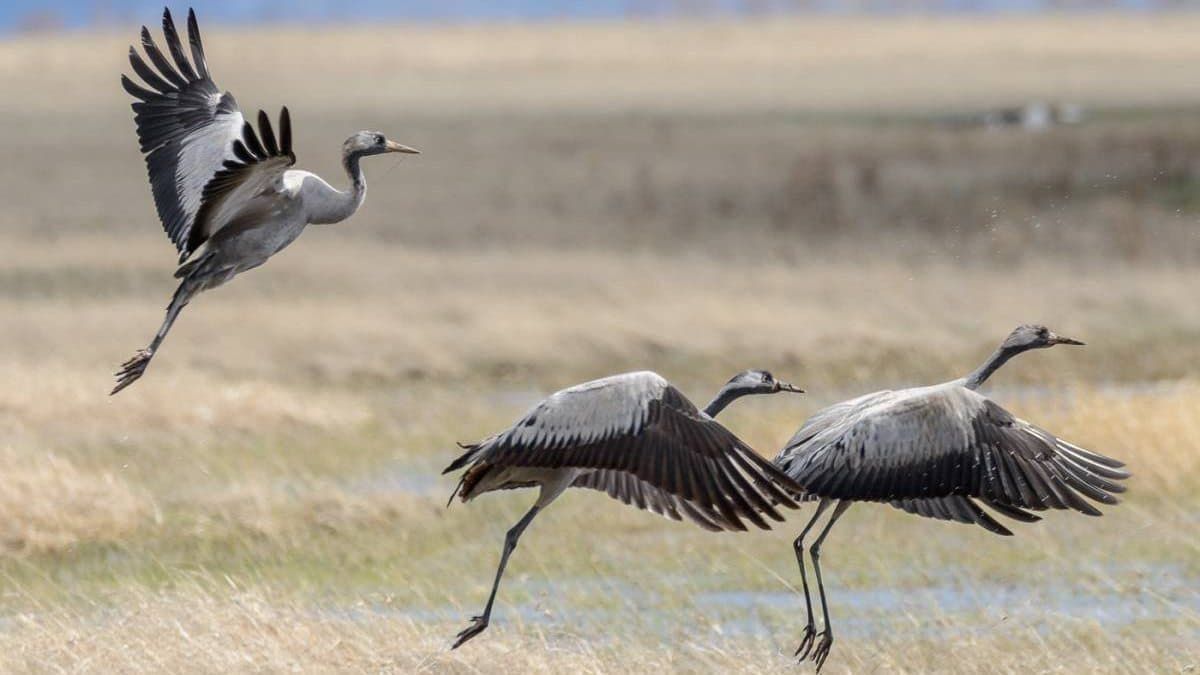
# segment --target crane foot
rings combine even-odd
[[[454,643],[450,649],[456,649],[466,642],[484,631],[489,626],[489,620],[487,616],[480,616],[472,617],[472,624],[458,634]]]
[[[115,375],[117,383],[109,395],[115,394],[127,387],[140,378],[144,373],[154,354],[151,349],[141,349],[131,358],[123,364],[121,368]]]
[[[816,665],[816,672],[819,673],[827,658],[833,642],[833,634],[827,629],[818,634],[821,638],[812,654],[812,659]]]
[[[807,657],[815,642],[815,638],[817,633],[814,625],[810,622],[804,629],[803,635],[799,645],[795,651],[794,655],[799,661],[803,661]]]

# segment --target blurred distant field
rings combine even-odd
[[[0,671],[704,671],[789,672],[804,616],[790,544],[808,512],[770,534],[715,536],[624,507],[597,494],[569,494],[530,529],[512,560],[491,630],[452,654],[448,641],[482,605],[503,537],[534,496],[506,493],[443,509],[453,481],[438,474],[463,442],[500,430],[543,394],[590,377],[646,367],[665,374],[701,403],[735,370],[761,366],[808,389],[809,396],[742,401],[729,414],[729,426],[768,455],[817,407],[872,389],[956,378],[983,358],[1015,323],[1040,321],[1090,346],[1024,355],[996,377],[995,395],[1018,414],[1087,447],[1127,460],[1134,474],[1128,500],[1099,520],[1059,513],[1006,539],[873,506],[856,506],[830,538],[823,559],[838,635],[828,672],[1189,672],[1200,664],[1200,308],[1200,41],[1200,15],[1098,16],[1017,19],[826,19],[725,23],[207,30],[210,69],[246,109],[291,107],[300,164],[343,186],[337,151],[347,134],[367,126],[424,151],[420,158],[367,162],[368,201],[350,223],[312,229],[276,260],[191,304],[143,381],[110,400],[110,372],[153,334],[172,289],[173,252],[156,221],[119,76],[135,33],[28,37],[0,45],[0,382]],[[1035,100],[1081,103],[1085,123],[1036,133],[963,126],[963,116]]]

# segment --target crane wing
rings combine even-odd
[[[789,443],[774,462],[810,494],[824,498],[883,501],[912,513],[934,518],[976,523],[1001,534],[1012,534],[978,507],[977,501],[1004,515],[1026,521],[1038,519],[1026,510],[1071,509],[1094,516],[1101,513],[1084,498],[1111,505],[1125,488],[1117,482],[1128,477],[1121,462],[1080,448],[1014,416],[986,397],[957,385],[941,386],[870,395],[817,414]]]
[[[285,106],[280,113],[280,137],[276,139],[269,117],[264,111],[259,111],[259,128],[258,135],[248,121],[244,124],[241,138],[232,144],[234,159],[225,160],[221,168],[204,187],[201,205],[196,220],[210,236],[220,230],[236,218],[253,198],[276,186],[286,169],[296,163],[292,148],[290,114]]]
[[[794,484],[726,428],[697,409],[684,395],[655,373],[639,372],[602,379],[558,392],[535,406],[511,428],[472,447],[446,470],[451,471],[470,465],[457,492],[466,499],[488,472],[506,467],[573,468],[585,470],[573,485],[605,491],[621,501],[676,519],[687,518],[710,530],[745,530],[742,518],[763,529],[770,529],[763,516],[782,522],[777,506],[796,508]]]
[[[194,11],[188,14],[188,38],[191,60],[185,53],[170,11],[164,10],[162,25],[170,60],[160,50],[146,27],[142,27],[141,42],[145,58],[131,46],[129,59],[134,72],[143,82],[138,83],[123,74],[121,81],[125,90],[138,101],[132,104],[140,147],[144,155],[156,208],[165,231],[178,250],[182,262],[228,220],[228,214],[220,208],[206,207],[206,200],[213,196],[225,196],[225,210],[229,205],[229,180],[223,181],[224,189],[208,190],[209,184],[223,172],[229,171],[228,162],[252,163],[235,154],[235,143],[240,140],[248,146],[245,136],[246,122],[232,94],[220,91],[209,73]],[[201,217],[224,214],[226,219]]]

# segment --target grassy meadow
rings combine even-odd
[[[505,533],[534,498],[522,491],[444,506],[455,479],[439,475],[458,448],[502,428],[547,392],[592,377],[647,367],[668,376],[700,404],[736,370],[764,367],[810,393],[741,400],[728,411],[728,426],[769,455],[818,407],[873,389],[952,379],[970,370],[1017,323],[1038,321],[1089,344],[1023,355],[989,384],[1006,408],[1076,443],[1125,460],[1134,474],[1126,500],[1099,520],[1059,512],[1006,538],[873,505],[855,505],[828,539],[822,557],[837,639],[826,672],[1191,672],[1200,666],[1200,220],[1200,16],[1098,16],[1012,19],[835,19],[683,24],[209,29],[205,40],[214,77],[247,109],[291,107],[300,164],[343,186],[336,149],[348,133],[367,126],[424,151],[420,158],[367,161],[367,203],[350,223],[314,227],[278,258],[191,303],[143,380],[110,399],[111,372],[153,334],[172,290],[173,252],[156,221],[119,76],[134,33],[22,37],[0,42],[0,177],[0,646],[0,672],[798,672],[790,657],[805,621],[791,544],[810,508],[772,532],[717,536],[625,507],[595,492],[570,492],[532,525],[510,563],[490,630],[453,653],[448,644],[484,602]],[[1085,123],[1038,133],[958,127],[945,119],[1040,98],[1086,105]]]

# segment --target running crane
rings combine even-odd
[[[677,520],[686,518],[709,531],[747,530],[743,519],[762,529],[771,529],[765,518],[783,521],[776,507],[798,508],[791,495],[798,492],[795,484],[713,418],[731,402],[745,395],[802,391],[764,371],[748,370],[732,378],[702,412],[677,389],[656,373],[645,371],[612,376],[564,389],[537,404],[510,428],[466,449],[443,473],[467,468],[450,499],[459,496],[464,502],[486,492],[537,486],[540,492],[533,506],[507,533],[495,579],[484,610],[456,637],[454,649],[487,629],[497,590],[509,557],[529,522],[571,486],[603,491],[619,501]]]
[[[1125,488],[1117,482],[1130,476],[1121,462],[1083,449],[1013,415],[976,390],[1007,360],[1027,350],[1084,343],[1052,333],[1045,326],[1023,325],[1016,328],[988,360],[968,376],[938,385],[873,393],[828,407],[809,418],[774,460],[776,465],[804,488],[805,499],[820,499],[815,512],[794,543],[807,609],[807,624],[796,655],[802,660],[810,654],[819,671],[827,657],[833,641],[819,564],[820,547],[833,525],[855,501],[880,502],[925,517],[978,525],[1005,537],[1013,533],[979,506],[1020,522],[1034,522],[1041,518],[1030,511],[1070,509],[1091,516],[1102,515],[1087,499],[1113,506]],[[824,623],[823,632],[817,634],[803,556],[804,538],[831,504],[834,511],[809,551],[816,577]]]

